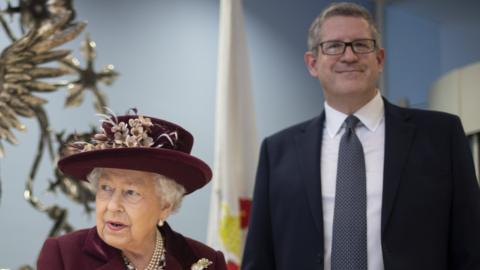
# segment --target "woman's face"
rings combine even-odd
[[[98,233],[101,239],[111,246],[126,251],[142,250],[146,246],[151,245],[155,239],[156,233],[156,225],[160,219],[164,220],[169,215],[171,207],[163,203],[156,193],[155,175],[151,173],[133,170],[117,169],[103,169],[103,173],[99,179],[96,196],[96,223]]]

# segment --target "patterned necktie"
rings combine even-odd
[[[355,132],[355,128],[359,121],[357,117],[350,115],[345,121],[345,126],[346,130],[341,139],[339,150],[336,187],[332,242],[331,270],[367,270],[368,266],[367,259],[367,231],[366,208],[366,178],[364,154],[362,145]]]

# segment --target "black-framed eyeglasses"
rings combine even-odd
[[[346,47],[350,46],[353,52],[357,54],[366,54],[375,51],[376,47],[376,41],[373,39],[360,39],[349,42],[345,42],[336,40],[320,42],[319,46],[323,54],[328,55],[340,55],[344,53],[346,49]]]

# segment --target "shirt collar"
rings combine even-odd
[[[378,90],[374,98],[354,113],[354,115],[358,117],[361,122],[369,131],[374,132],[380,124],[384,116],[384,104],[381,96]],[[325,111],[325,126],[329,135],[332,139],[339,132],[344,122],[348,115],[336,110],[330,106],[325,101],[324,105]]]

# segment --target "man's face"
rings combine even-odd
[[[337,55],[324,55],[318,46],[318,57],[309,51],[305,55],[305,60],[310,73],[314,77],[319,79],[324,91],[325,99],[330,103],[329,101],[336,102],[347,99],[370,100],[376,94],[376,83],[383,69],[384,57],[384,53],[383,49],[377,49],[373,52],[365,54],[357,54],[353,52],[351,47],[348,46],[343,54]],[[362,18],[343,16],[334,16],[325,20],[321,30],[321,42],[330,41],[336,41],[351,42],[356,40],[373,38],[370,29],[366,20]]]

